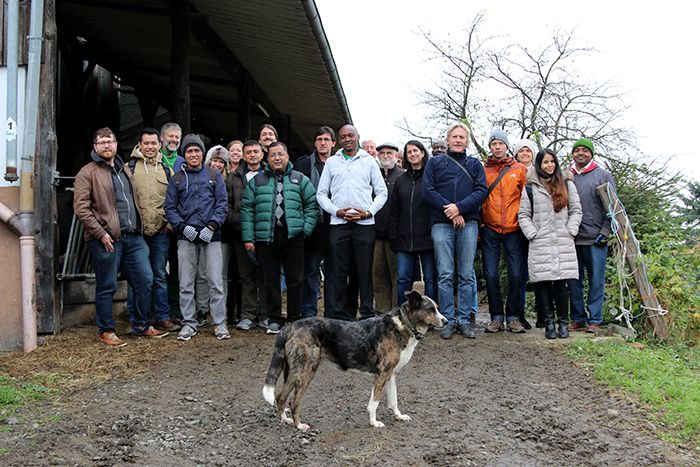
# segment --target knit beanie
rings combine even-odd
[[[513,156],[516,157],[519,150],[525,147],[529,148],[532,153],[533,162],[538,152],[537,146],[535,142],[529,139],[521,139],[516,142],[513,149]]]
[[[230,155],[228,151],[222,145],[216,145],[209,149],[206,155],[205,164],[207,166],[209,166],[212,159],[216,158],[220,159],[224,161],[227,166],[230,160]]]
[[[183,139],[181,147],[182,147],[182,154],[185,154],[189,146],[195,145],[201,150],[204,155],[205,149],[204,144],[201,138],[196,134],[187,134]]]
[[[489,138],[488,145],[490,146],[491,143],[495,140],[499,140],[505,143],[506,147],[510,149],[510,147],[507,135],[504,130],[500,129],[496,129],[494,130],[493,130]]]
[[[594,147],[593,142],[589,139],[585,138],[581,138],[575,142],[572,148],[572,155],[576,148],[582,146],[586,148],[590,151],[592,155],[595,155]]]

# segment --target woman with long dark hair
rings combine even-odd
[[[578,278],[578,265],[574,240],[582,218],[581,204],[571,175],[562,173],[556,154],[551,149],[543,149],[538,152],[533,165],[528,169],[526,189],[522,193],[518,219],[522,232],[529,241],[528,260],[528,274],[542,307],[545,320],[545,337],[549,339],[568,337],[569,309],[569,295],[566,280]],[[554,325],[555,311],[558,319],[558,333]]]

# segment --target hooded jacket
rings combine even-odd
[[[389,201],[389,240],[395,243],[397,251],[415,252],[433,249],[431,234],[430,212],[422,197],[422,182],[424,169],[414,170],[409,167],[406,172],[397,179]]]
[[[122,231],[131,231],[141,233],[142,220],[138,205],[138,195],[133,188],[134,181],[130,170],[116,154],[114,158],[114,168],[106,162],[93,150],[91,154],[93,161],[84,166],[75,177],[73,206],[75,214],[83,226],[85,240],[100,240],[107,232],[115,242],[120,240]],[[121,225],[124,221],[120,217],[118,202],[123,205],[132,226]],[[115,187],[114,178],[120,180],[120,187]]]
[[[521,195],[518,219],[523,233],[529,241],[528,258],[528,268],[529,280],[533,282],[552,281],[570,279],[578,279],[579,275],[578,263],[574,238],[578,233],[582,217],[581,203],[575,186],[570,175],[566,174],[565,178],[568,190],[569,198],[568,206],[555,214],[550,194],[539,178],[534,166],[527,170],[527,182],[532,188],[533,206],[525,189]]]
[[[133,148],[130,158],[136,161],[133,172],[134,185],[139,196],[139,206],[143,219],[143,233],[148,236],[152,236],[160,232],[168,223],[165,216],[164,205],[169,178],[161,161],[162,157],[160,151],[154,158],[146,158],[142,153],[138,145]]]
[[[609,182],[614,192],[616,190],[616,186],[611,174],[598,165],[592,160],[588,167],[579,173],[573,170],[574,183],[578,191],[583,212],[583,217],[579,231],[576,240],[576,245],[593,245],[596,237],[601,234],[606,237],[610,235],[611,231],[610,224],[610,219],[607,215],[607,209],[603,204],[597,192],[597,187]]]
[[[498,233],[507,234],[519,230],[518,215],[521,195],[526,183],[526,167],[510,156],[498,160],[494,157],[489,157],[484,168],[487,187],[491,185],[506,167],[510,167],[509,171],[504,175],[488,196],[482,206],[482,221],[485,226]]]

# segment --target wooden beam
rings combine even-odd
[[[145,5],[135,2],[129,2],[109,0],[61,0],[60,4],[73,4],[83,6],[122,11],[130,13],[135,13],[156,16],[166,17],[171,16],[172,10],[168,8]],[[199,13],[191,11],[188,14],[190,19],[195,22],[207,22],[209,19],[209,15]]]
[[[171,39],[171,64],[172,72],[171,76],[172,88],[171,115],[173,120],[181,126],[184,134],[190,133],[191,129],[190,96],[190,33],[191,27],[188,12],[190,8],[189,0],[177,0],[173,9]]]
[[[668,340],[669,335],[668,323],[665,314],[661,314],[661,307],[655,294],[654,288],[648,279],[642,253],[639,248],[639,244],[636,238],[624,207],[614,191],[607,183],[597,187],[598,196],[613,214],[618,226],[615,232],[618,242],[625,252],[625,258],[632,271],[633,278],[647,316],[653,327],[654,335],[662,341]]]

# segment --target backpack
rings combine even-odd
[[[162,166],[166,175],[167,180],[169,183],[171,176],[171,170],[169,166],[162,160],[161,159],[160,163]],[[134,172],[137,160],[136,158],[130,158],[128,162],[128,166],[133,176]]]
[[[530,202],[531,208],[531,219],[534,215],[534,198],[533,194],[532,185],[527,183],[525,187],[526,193]]]

